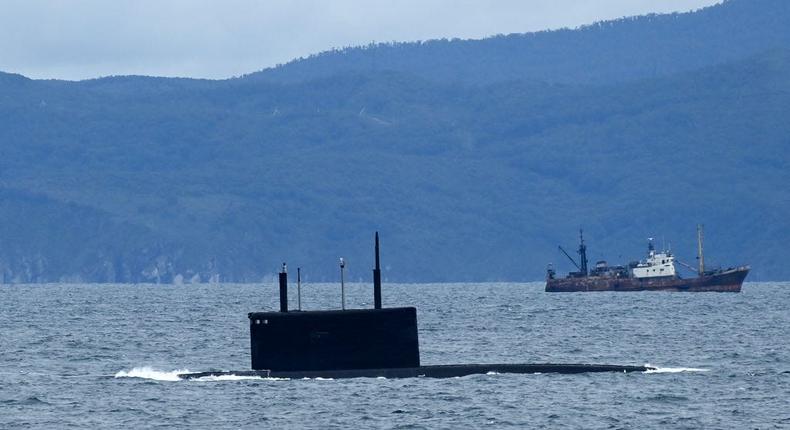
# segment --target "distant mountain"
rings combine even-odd
[[[417,70],[357,70],[283,82],[258,76],[220,81],[139,77],[114,77],[78,82],[32,80],[0,73],[0,282],[69,281],[122,282],[258,281],[274,273],[282,261],[302,268],[309,281],[337,279],[337,257],[346,257],[350,280],[370,280],[373,230],[382,231],[384,277],[390,281],[482,281],[542,279],[546,263],[568,266],[556,250],[557,244],[573,246],[579,226],[584,226],[591,258],[620,262],[642,256],[647,236],[667,239],[680,259],[693,262],[695,223],[706,223],[707,261],[727,265],[750,263],[755,267],[751,280],[788,279],[790,270],[780,258],[790,226],[790,138],[790,46],[766,35],[765,51],[648,79],[615,78],[594,84],[542,82],[533,78],[459,84],[423,75]],[[732,1],[676,20],[700,19],[758,3],[777,10],[740,18],[765,27],[786,10],[785,3]],[[666,17],[628,21],[640,29]],[[646,42],[669,36],[657,31]],[[731,51],[750,51],[739,44]]]
[[[597,23],[574,30],[568,29],[533,33],[504,35],[480,40],[438,40],[410,43],[372,44],[368,46],[337,49],[300,59],[248,76],[273,82],[297,82],[341,74],[392,71],[402,72],[437,81],[482,84],[515,80],[531,80],[559,83],[584,83],[605,84],[670,75],[731,61],[774,49],[787,47],[790,40],[790,2],[783,0],[730,0],[695,12],[633,17]]]

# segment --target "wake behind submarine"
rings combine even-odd
[[[416,307],[382,308],[379,238],[378,231],[375,235],[375,267],[373,271],[374,308],[318,311],[288,311],[287,271],[284,263],[279,278],[280,312],[249,312],[250,332],[251,370],[239,371],[215,371],[178,374],[183,380],[226,375],[297,379],[308,378],[346,378],[369,377],[402,378],[420,377],[447,378],[490,373],[558,373],[567,374],[591,372],[644,372],[655,368],[644,366],[583,364],[473,364],[421,365],[419,349]]]

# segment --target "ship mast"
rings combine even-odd
[[[702,240],[704,234],[702,230],[702,224],[697,224],[697,259],[699,263],[699,276],[705,275],[705,255],[702,248]]]
[[[588,276],[588,262],[586,252],[586,246],[584,242],[583,235],[583,231],[584,230],[580,229],[580,244],[578,252],[580,255],[580,261],[581,265],[580,270],[584,276]]]

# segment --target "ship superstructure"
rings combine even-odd
[[[646,259],[638,263],[630,269],[631,276],[635,278],[652,278],[673,277],[677,276],[675,265],[675,258],[670,251],[666,251],[657,252],[653,244],[653,239],[650,237],[648,244],[648,255]]]

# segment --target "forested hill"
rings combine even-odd
[[[527,79],[481,84],[440,82],[410,71],[352,72],[288,83],[252,78],[215,81],[127,76],[76,82],[30,80],[17,75],[0,74],[0,278],[4,283],[57,281],[152,282],[258,281],[275,272],[282,261],[302,268],[309,281],[337,279],[337,257],[346,257],[351,280],[370,280],[373,231],[382,231],[384,278],[390,281],[481,281],[542,279],[546,262],[570,269],[556,250],[559,243],[573,248],[579,226],[584,226],[591,260],[628,261],[644,254],[647,236],[665,239],[682,261],[694,262],[696,222],[706,224],[706,261],[726,265],[752,263],[752,280],[789,279],[790,270],[781,257],[790,228],[790,137],[790,46],[785,45],[723,63],[649,79],[604,84],[556,84]]]
[[[502,35],[480,40],[435,40],[413,43],[386,43],[328,51],[254,74],[249,77],[276,82],[295,82],[340,74],[394,71],[409,73],[431,80],[481,84],[524,79],[560,83],[591,83],[604,84],[669,75],[735,60],[771,49],[786,47],[790,39],[790,0],[727,0],[722,3],[693,12],[633,17],[597,23],[574,30],[569,29],[523,34]]]

